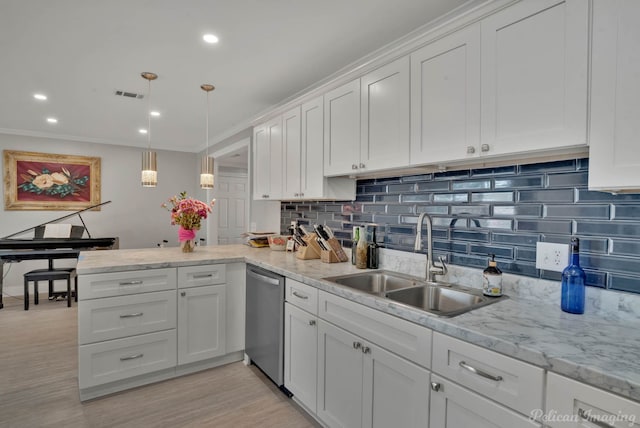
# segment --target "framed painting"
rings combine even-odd
[[[4,192],[5,210],[80,210],[100,203],[100,158],[68,155],[4,150]]]

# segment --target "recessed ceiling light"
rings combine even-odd
[[[42,94],[37,93],[33,95],[34,98],[38,100],[47,100],[47,96],[43,94]]]
[[[46,119],[48,123],[54,124],[58,123],[58,120],[56,118],[50,117]]]
[[[206,34],[202,37],[205,42],[213,44],[218,43],[219,39],[218,37],[212,34]]]
[[[147,134],[148,130],[147,132],[147,129],[139,129],[138,133],[139,132],[141,134]]]
[[[156,111],[151,111],[150,114],[151,116],[158,117],[160,116],[160,112]]]

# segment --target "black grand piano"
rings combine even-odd
[[[110,200],[72,213],[42,224],[28,228],[0,238],[0,309],[4,308],[2,299],[3,291],[4,263],[19,262],[25,260],[48,260],[49,269],[53,269],[53,259],[68,259],[77,258],[80,251],[99,248],[108,249],[114,248],[117,242],[117,238],[110,237],[106,238],[98,238],[92,237],[81,215],[82,212],[110,203]],[[79,227],[81,236],[75,238],[73,232],[70,238],[46,238],[41,234],[47,224],[55,223],[77,215],[84,226]],[[16,239],[12,237],[22,235],[35,229],[34,237],[29,239]],[[88,238],[81,238],[85,230]]]

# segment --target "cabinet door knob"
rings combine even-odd
[[[359,168],[363,169],[367,166],[363,163],[360,163],[359,166]]]
[[[441,384],[437,382],[431,382],[431,388],[432,390],[437,392],[440,391],[441,387]]]
[[[468,146],[467,149],[467,154],[474,154],[475,152],[475,147],[471,146]]]
[[[314,320],[309,320],[309,324],[310,326],[314,326],[316,325],[316,321]]]
[[[186,292],[184,291],[183,291],[179,294],[183,297],[187,296],[186,295]]]
[[[362,344],[360,342],[354,341],[353,344],[353,348],[356,349],[356,350],[361,348]]]
[[[363,346],[362,348],[362,352],[365,354],[369,354],[371,351],[370,347],[366,346]]]
[[[300,193],[300,197],[304,197],[304,193]]]
[[[483,152],[487,152],[491,149],[490,148],[489,144],[482,144],[481,147],[481,151]]]
[[[357,164],[352,164],[352,169],[354,170],[358,169],[358,168]]]

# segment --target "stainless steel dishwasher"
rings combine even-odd
[[[275,383],[285,392],[283,385],[284,373],[284,304],[285,290],[284,277],[251,265],[246,266],[246,313],[245,352],[252,362],[257,366]]]

